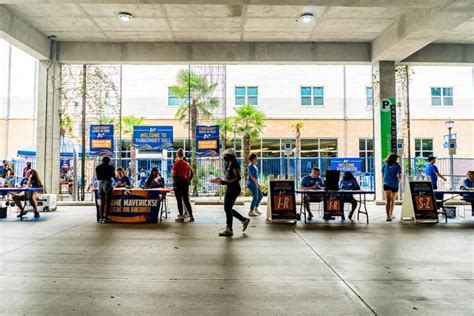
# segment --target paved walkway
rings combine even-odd
[[[166,222],[154,225],[140,225],[96,224],[94,207],[61,207],[59,211],[42,215],[39,221],[18,222],[12,213],[8,219],[0,221],[0,314],[140,314],[208,315],[303,314],[417,315],[428,314],[472,315],[474,311],[474,259],[474,220],[454,221],[448,224],[419,225],[384,222],[383,207],[370,206],[371,224],[367,225],[363,220],[342,224],[338,221],[325,224],[320,219],[312,224],[266,224],[262,217],[253,221],[245,234],[240,233],[240,224],[236,223],[234,238],[219,238],[216,233],[223,227],[224,217],[222,206],[195,206],[197,223],[178,224],[173,221],[175,214]],[[238,210],[245,212],[248,206],[239,206]]]

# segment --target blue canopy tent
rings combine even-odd
[[[78,157],[82,157],[82,149],[79,145],[74,145],[74,143],[71,139],[67,138],[63,138],[62,140],[61,138],[60,151],[60,157],[73,157],[74,155],[74,147],[75,149]],[[18,156],[27,157],[36,157],[36,146],[33,145],[28,147],[24,148],[18,150],[17,153]],[[88,151],[85,155],[89,155]]]

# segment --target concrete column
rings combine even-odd
[[[383,194],[383,183],[381,175],[381,170],[385,153],[382,152],[382,141],[387,141],[382,135],[382,124],[381,115],[382,111],[381,106],[381,100],[388,99],[395,99],[396,95],[395,65],[394,61],[381,61],[373,64],[373,71],[374,107],[373,119],[374,123],[374,143],[375,149],[374,156],[375,162],[374,169],[375,176],[376,200],[380,201],[384,199]]]
[[[36,168],[42,180],[47,193],[59,194],[60,162],[60,124],[58,111],[60,99],[59,98],[60,66],[57,62],[41,61],[38,68],[38,78],[37,123]]]

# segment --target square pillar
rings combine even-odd
[[[59,194],[60,166],[60,123],[58,110],[60,105],[59,91],[60,77],[60,66],[57,62],[44,61],[39,62],[38,78],[37,124],[36,167],[43,182],[46,192],[50,194]]]
[[[374,114],[373,112],[374,128],[374,144],[375,148],[374,157],[375,162],[374,167],[376,195],[376,200],[380,201],[384,199],[383,190],[383,181],[381,173],[383,162],[387,155],[392,152],[397,153],[397,137],[396,114],[396,88],[395,65],[395,61],[381,61],[374,64],[373,65]]]

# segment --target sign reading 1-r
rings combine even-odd
[[[397,153],[397,138],[396,115],[396,102],[395,98],[389,98],[387,99],[382,99],[380,109],[381,109],[380,116],[380,121],[381,127],[380,131],[381,143],[381,149],[382,161],[391,153]]]

